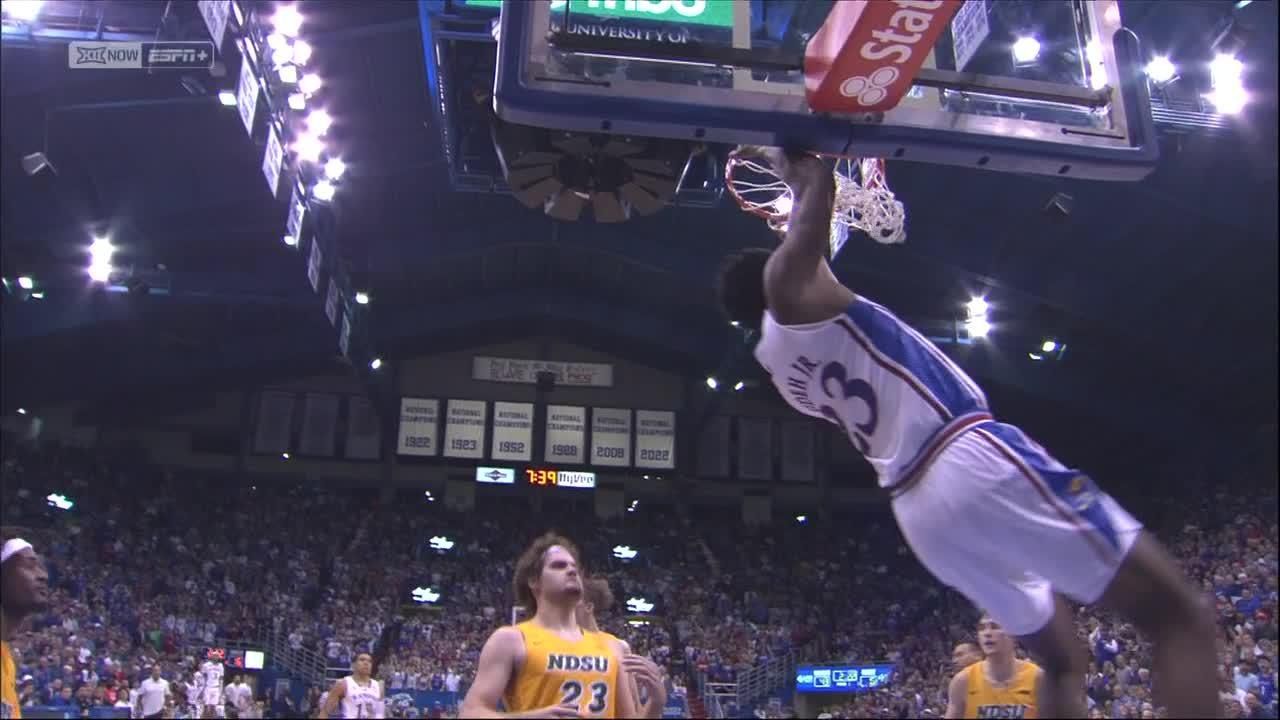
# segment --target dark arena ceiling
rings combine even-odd
[[[1139,183],[1083,182],[890,161],[888,179],[908,211],[909,242],[899,247],[853,239],[834,265],[844,282],[924,328],[948,327],[974,293],[987,295],[996,328],[988,342],[951,349],[984,384],[1043,401],[1042,408],[1138,430],[1166,427],[1172,433],[1229,433],[1275,423],[1277,359],[1276,4],[1188,2],[1122,2],[1125,21],[1149,46],[1200,54],[1213,40],[1208,31],[1234,14],[1252,101],[1214,131],[1163,132],[1161,165]],[[208,39],[195,3],[49,1],[41,21],[63,35],[4,34],[2,86],[3,408],[54,402],[108,403],[172,388],[237,383],[334,365],[335,331],[308,280],[306,256],[281,242],[288,192],[270,198],[261,170],[265,135],[247,136],[236,108],[220,105],[218,92],[235,89],[240,59],[229,36],[224,67],[192,72],[69,70],[67,42],[104,30],[139,39]],[[349,166],[335,198],[310,214],[318,232],[327,233],[348,290],[364,290],[375,300],[359,309],[358,352],[389,357],[547,333],[695,378],[731,366],[748,374],[740,336],[717,314],[712,287],[716,264],[727,251],[774,242],[768,230],[716,191],[674,200],[665,208],[618,223],[558,220],[507,193],[484,114],[485,67],[459,67],[452,91],[478,100],[445,118],[427,81],[420,3],[396,0],[298,2],[322,90],[315,96],[334,120],[327,139]],[[110,234],[130,292],[105,293],[85,276],[93,234]],[[1059,338],[1070,350],[1055,362],[1035,362],[1027,356],[1047,337]],[[28,174],[23,158],[43,152],[52,168]],[[269,15],[277,4],[246,2],[244,8]],[[19,288],[18,277],[34,278],[34,289]]]

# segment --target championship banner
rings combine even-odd
[[[252,139],[260,85],[253,71],[252,64],[242,56],[239,83],[237,90],[237,108],[247,133]]]
[[[263,174],[273,198],[278,197],[279,187],[279,180],[283,163],[283,150],[277,130],[269,125],[267,135],[267,142],[264,154],[262,169]]]
[[[773,480],[772,421],[765,418],[738,418],[738,457],[737,478],[749,480]]]
[[[315,292],[319,293],[320,274],[323,261],[323,255],[319,245],[318,237],[312,241],[308,262],[307,273],[309,281]]]
[[[304,412],[298,450],[300,454],[315,457],[333,457],[335,453],[339,404],[339,397],[331,394],[307,393],[304,399]]]
[[[636,410],[636,457],[635,466],[640,468],[673,469],[675,461],[675,413],[668,411]]]
[[[220,53],[230,12],[230,0],[199,0],[197,6],[213,41],[216,49]]]
[[[781,480],[785,482],[814,483],[814,448],[815,440],[813,423],[805,420],[788,420],[781,423]]]
[[[439,452],[438,443],[439,399],[423,399],[406,397],[401,400],[400,420],[398,433],[397,453],[402,455],[421,456],[436,456]]]
[[[592,445],[590,464],[602,466],[625,467],[631,465],[631,434],[632,426],[631,409],[592,408]]]
[[[295,398],[293,393],[273,391],[264,391],[260,397],[253,446],[254,453],[271,454],[282,454],[290,450]]]
[[[575,406],[547,405],[547,414],[544,458],[546,462],[580,464],[584,463],[585,429],[585,407]]]
[[[490,456],[495,460],[531,461],[532,457],[532,434],[534,405],[530,403],[494,402],[493,436]]]
[[[710,419],[703,429],[698,442],[698,472],[699,476],[726,478],[730,475],[729,448],[730,422],[728,416],[717,416]]]
[[[613,387],[613,365],[597,363],[582,363],[475,356],[473,360],[473,379],[484,381],[530,384],[536,384],[538,372],[546,371],[554,374],[558,386],[599,387]]]
[[[450,457],[478,459],[483,457],[483,443],[485,430],[487,405],[485,401],[461,400],[449,400],[445,428],[444,456]]]
[[[348,408],[347,429],[345,440],[344,456],[348,459],[363,460],[377,460],[381,455],[379,419],[370,402],[365,398],[357,396],[348,396]]]

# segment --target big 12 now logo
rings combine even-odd
[[[894,107],[909,90],[915,75],[923,65],[938,38],[958,9],[963,0],[846,0],[834,4],[825,22],[807,45],[805,61],[806,94],[811,109],[820,112],[859,112],[888,110]]]

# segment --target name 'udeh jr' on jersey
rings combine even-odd
[[[984,394],[976,384],[938,348],[883,307],[858,296],[845,313],[825,321],[802,325],[781,325],[766,311],[761,336],[754,356],[769,373],[784,399],[799,412],[837,424],[877,471],[880,485],[888,487],[902,484],[964,430],[991,419]]]

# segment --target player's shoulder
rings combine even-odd
[[[512,652],[518,654],[524,651],[528,628],[524,622],[514,625],[506,625],[498,628],[492,633],[486,643],[486,647],[490,647],[498,651]]]
[[[969,685],[970,677],[972,673],[981,671],[982,660],[971,664],[960,670],[955,673],[950,681],[949,685],[952,690],[965,690]]]

